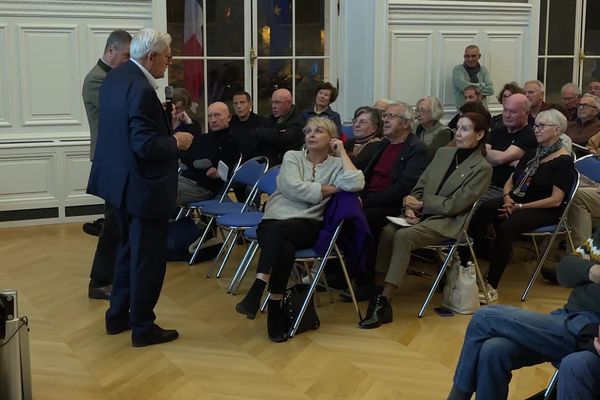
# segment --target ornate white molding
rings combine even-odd
[[[388,17],[389,25],[433,25],[468,26],[473,24],[491,26],[529,26],[532,5],[523,3],[482,2],[414,0],[389,0],[388,11]]]
[[[56,17],[103,18],[134,19],[152,20],[152,0],[2,0],[0,3],[0,17]]]

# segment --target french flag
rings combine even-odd
[[[183,43],[183,56],[203,56],[203,12],[201,4],[201,0],[185,0],[184,28]],[[194,102],[198,102],[203,95],[204,69],[204,62],[201,60],[183,60],[184,78],[184,86],[189,92]]]

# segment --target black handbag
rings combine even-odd
[[[299,284],[287,289],[284,297],[283,306],[284,312],[290,328],[293,326],[297,318],[310,286],[305,284]],[[317,330],[321,324],[315,309],[313,295],[309,302],[303,317],[295,334],[299,334],[308,330]]]

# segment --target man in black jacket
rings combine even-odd
[[[427,147],[410,132],[414,119],[414,112],[408,104],[403,102],[389,104],[383,116],[384,125],[383,130],[384,139],[380,142],[379,147],[364,171],[366,184],[361,196],[364,210],[374,238],[373,245],[369,250],[368,262],[365,271],[358,274],[355,278],[357,286],[357,296],[362,300],[369,299],[374,286],[374,262],[376,258],[376,250],[382,229],[388,222],[386,216],[397,216],[401,214],[403,198],[409,194],[430,161]]]
[[[269,157],[270,166],[280,165],[285,152],[289,150],[297,150],[302,147],[304,140],[302,131],[303,127],[301,112],[297,111],[292,103],[292,94],[286,89],[279,89],[273,92],[271,100],[272,108],[272,113],[267,116],[263,127],[259,127],[254,132],[254,136],[257,142],[257,147],[255,151],[255,156],[262,155]]]

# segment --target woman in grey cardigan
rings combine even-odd
[[[485,158],[485,136],[488,130],[488,122],[481,114],[467,113],[459,119],[456,137],[456,147],[442,147],[436,153],[435,157],[423,173],[410,195],[403,198],[404,216],[411,226],[402,228],[392,223],[384,228],[378,245],[375,283],[378,288],[378,295],[371,300],[368,315],[360,324],[360,328],[371,329],[392,321],[391,298],[401,284],[409,264],[411,251],[424,246],[437,243],[450,238],[457,238],[468,212],[472,206],[486,191],[491,181],[492,168]]]
[[[257,229],[257,237],[261,250],[256,279],[244,299],[236,305],[236,310],[251,319],[255,317],[266,284],[270,283],[271,298],[268,303],[268,312],[267,325],[269,337],[272,341],[281,342],[287,340],[287,324],[282,308],[282,300],[294,260],[295,249],[311,248],[317,239],[326,206],[330,196],[339,191],[357,192],[364,187],[364,175],[355,167],[346,153],[343,144],[337,137],[337,129],[334,123],[328,119],[319,117],[309,119],[304,129],[305,139],[305,151],[288,151],[284,156],[277,182],[277,189],[268,201],[263,220]]]

